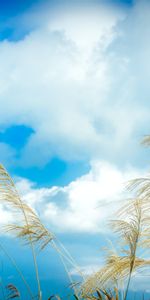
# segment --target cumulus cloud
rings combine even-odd
[[[139,175],[138,171],[131,168],[121,171],[115,166],[107,162],[99,161],[94,161],[91,165],[91,169],[88,173],[72,182],[66,186],[62,187],[54,186],[51,188],[37,188],[29,181],[25,179],[21,179],[17,182],[17,186],[22,195],[24,200],[37,210],[43,220],[49,227],[55,231],[64,232],[86,232],[92,233],[105,232],[107,231],[106,224],[109,218],[114,217],[113,213],[122,203],[121,199],[123,199],[124,185],[126,181]]]
[[[93,124],[97,107],[101,100],[104,91],[108,85],[105,74],[107,71],[107,63],[101,59],[98,63],[96,71],[94,59],[86,56],[86,49],[81,49],[77,42],[78,38],[74,29],[78,22],[76,17],[70,27],[74,31],[68,32],[73,35],[67,35],[67,26],[62,16],[62,23],[54,24],[45,24],[25,37],[23,41],[13,42],[3,41],[0,45],[0,64],[2,72],[0,77],[1,91],[1,96],[0,101],[4,100],[1,112],[1,125],[8,126],[15,123],[24,124],[33,128],[35,133],[31,136],[29,141],[22,153],[24,164],[37,164],[42,161],[47,162],[53,155],[57,155],[64,159],[73,159],[87,157],[91,155],[100,144],[100,137]],[[104,23],[100,31],[98,30],[95,38],[96,42],[102,41],[101,47],[103,50],[105,43],[109,44],[117,18],[106,16]],[[87,14],[85,14],[85,25],[94,32],[96,27],[95,22],[92,28],[88,23]],[[93,40],[89,40],[89,44],[92,49],[95,47]],[[83,39],[86,27],[79,40]],[[94,11],[91,16],[92,20],[95,16]]]
[[[77,10],[69,8],[56,10],[53,16],[46,11],[46,18],[38,22],[34,28],[22,40],[11,42],[6,40],[0,42],[0,101],[1,105],[0,116],[0,125],[3,129],[12,125],[23,124],[33,129],[33,133],[19,155],[20,159],[20,164],[26,166],[46,164],[54,155],[66,160],[91,160],[99,157],[107,159],[114,157],[123,157],[125,148],[127,153],[133,157],[135,143],[133,136],[138,138],[148,129],[149,105],[146,101],[149,97],[148,80],[149,64],[148,55],[150,46],[147,37],[149,33],[149,1],[138,1],[131,10],[124,12],[105,4],[98,7],[81,10],[77,16]],[[147,66],[147,74],[143,74],[143,66]],[[139,102],[142,98],[143,102]]]

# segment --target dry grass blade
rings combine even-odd
[[[8,297],[7,295],[7,299],[11,299],[18,298],[20,297],[20,293],[16,286],[12,284],[8,284],[6,287],[6,288],[9,292]]]
[[[114,289],[115,293],[115,299],[118,300],[119,300],[119,292],[118,288],[115,287]]]
[[[99,290],[96,291],[96,292],[98,296],[98,300],[102,300],[102,296]]]
[[[75,295],[73,295],[76,300],[79,300],[79,297],[78,296],[74,294]]]
[[[112,298],[112,293],[111,295],[105,290],[100,290],[106,297],[107,300],[112,300],[113,296]]]
[[[150,196],[150,178],[148,177],[142,177],[144,178],[139,178],[129,181],[127,185],[127,189],[130,191],[134,191],[134,192],[136,195],[136,197],[141,198],[144,200],[145,200],[145,204],[149,205],[149,203],[147,201]]]

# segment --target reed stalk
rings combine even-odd
[[[20,209],[22,213],[28,230],[29,230],[29,226],[28,217],[23,203],[17,191],[14,183],[12,179],[9,175],[5,168],[1,165],[0,166],[0,177],[1,175],[0,182],[0,189],[1,195],[0,200],[4,200],[16,208]],[[41,291],[40,282],[38,269],[36,256],[33,243],[32,241],[32,237],[29,231],[28,237],[29,243],[31,248],[33,259],[35,270],[36,277],[38,289],[38,294],[39,300],[42,300],[42,296]]]

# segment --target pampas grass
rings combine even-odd
[[[105,265],[97,272],[91,275],[84,283],[81,288],[81,294],[85,297],[95,292],[99,287],[103,288],[107,288],[111,286],[121,285],[122,280],[126,280],[127,282],[124,295],[124,300],[127,298],[131,278],[134,272],[139,269],[147,267],[150,265],[150,260],[145,258],[139,257],[137,256],[137,252],[141,253],[143,249],[149,248],[150,238],[150,219],[149,210],[147,210],[147,200],[139,198],[141,199],[133,199],[128,201],[118,212],[118,219],[114,220],[110,222],[111,227],[116,234],[119,238],[120,250],[119,256],[114,250],[108,252],[106,259]]]
[[[23,225],[18,225],[18,229],[20,226],[19,232],[19,236],[22,237],[22,236],[27,237],[28,242],[30,245],[33,257],[37,282],[38,288],[38,294],[39,300],[41,300],[42,299],[40,283],[39,275],[36,256],[32,238],[31,230],[32,222],[30,225],[30,222],[32,218],[32,209],[31,211],[27,204],[22,201],[17,191],[14,183],[12,179],[9,175],[5,168],[1,165],[0,166],[0,202],[4,204],[6,204],[12,207],[20,216],[21,213],[22,221]],[[17,225],[13,224],[9,225],[11,231]],[[17,233],[18,235],[18,230]]]
[[[41,221],[39,217],[35,211],[26,203],[21,199],[10,176],[3,166],[0,164],[0,199],[1,203],[6,204],[13,209],[14,213],[17,213],[17,220],[19,221],[13,224],[9,224],[4,227],[4,230],[11,233],[16,237],[25,241],[25,243],[30,245],[32,251],[35,268],[36,275],[38,287],[38,294],[39,300],[43,299],[42,298],[40,283],[38,268],[37,264],[36,253],[34,248],[34,244],[38,246],[40,250],[44,250],[44,248],[50,244],[55,250],[58,254],[64,267],[69,279],[70,283],[73,284],[73,281],[69,271],[68,264],[72,267],[76,269],[78,273],[82,276],[82,273],[77,265],[75,261],[67,250],[51,231],[48,230]],[[75,294],[77,294],[76,288],[74,287]]]
[[[121,286],[124,282],[125,288],[123,298],[125,300],[127,299],[127,297],[132,277],[135,273],[136,270],[146,268],[150,266],[150,261],[147,257],[146,250],[150,248],[150,178],[148,175],[147,177],[139,178],[130,181],[127,185],[127,190],[131,192],[134,196],[130,199],[125,201],[125,205],[123,205],[117,214],[117,219],[110,222],[110,226],[118,237],[120,247],[119,254],[114,249],[108,251],[104,267],[103,267],[97,272],[88,277],[86,281],[82,284],[81,289],[81,295],[84,297],[88,297],[94,293],[99,287],[104,288],[115,286]],[[146,146],[150,146],[150,136],[146,136],[141,143]],[[145,253],[145,258],[140,256]]]
[[[9,284],[6,286],[7,292],[8,290],[7,300],[13,299],[16,298],[20,298],[20,293],[18,289],[15,285],[11,284]]]
[[[74,298],[77,300],[82,299],[101,300],[105,299],[110,300],[118,300],[121,296],[123,300],[127,299],[128,294],[132,278],[138,270],[144,270],[150,266],[150,260],[146,253],[150,246],[150,180],[149,176],[132,180],[127,185],[127,190],[132,193],[132,198],[124,201],[125,203],[116,214],[116,218],[108,223],[119,241],[117,250],[108,248],[105,260],[105,264],[102,268],[85,279],[80,269],[71,255],[63,245],[57,238],[54,233],[47,229],[41,220],[37,212],[21,199],[10,176],[3,166],[0,164],[0,202],[12,209],[18,220],[16,223],[5,226],[5,231],[12,233],[16,237],[23,240],[26,244],[30,245],[32,251],[38,288],[38,299],[42,300],[42,296],[35,247],[36,246],[42,251],[49,246],[53,247],[58,254],[70,281],[70,283],[74,290]],[[76,269],[82,280],[81,285],[78,289],[72,279],[69,269],[70,266]],[[32,299],[33,296],[28,285],[18,267],[12,262],[25,283]],[[143,142],[144,145],[150,146],[150,137],[146,136]],[[60,300],[59,296],[51,296],[49,300],[53,298]],[[19,293],[16,292],[16,297],[19,297]]]
[[[129,272],[127,282],[127,287],[126,285],[124,300],[126,299],[128,292],[132,274],[136,269],[144,267],[150,264],[150,260],[142,259],[137,257],[137,251],[141,253],[143,249],[147,248],[148,244],[150,241],[150,217],[149,210],[147,210],[147,201],[142,198],[137,198],[129,201],[119,212],[119,216],[122,220],[116,220],[112,222],[112,227],[114,231],[118,234],[121,240],[121,243],[124,248],[122,250],[122,254],[125,254],[128,260],[128,268]]]

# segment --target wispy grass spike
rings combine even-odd
[[[30,223],[28,219],[29,215],[28,207],[26,205],[21,199],[17,191],[14,183],[12,179],[9,175],[5,168],[4,168],[2,164],[0,164],[0,201],[4,204],[8,204],[18,212],[22,215],[25,225],[29,230],[30,226]],[[39,276],[38,268],[37,263],[36,256],[33,243],[31,234],[28,235],[28,240],[32,251],[34,264],[35,268],[37,282],[38,288],[38,292],[39,300],[41,300],[41,290]]]

